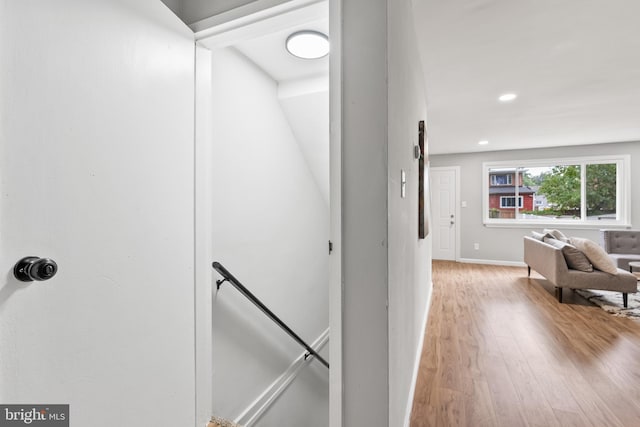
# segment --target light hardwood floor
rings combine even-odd
[[[528,279],[526,268],[465,264],[442,261],[433,261],[433,295],[411,419],[411,427],[436,426],[546,426],[640,426],[640,321],[614,317],[567,290],[562,305],[555,299],[553,286],[534,271]]]

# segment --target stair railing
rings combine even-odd
[[[236,289],[248,299],[298,343],[307,350],[307,354],[304,359],[312,356],[314,357],[329,369],[329,363],[301,338],[263,303],[252,293],[222,265],[218,262],[213,262],[212,267],[224,278],[216,281],[218,291],[224,282],[228,282],[233,285]]]

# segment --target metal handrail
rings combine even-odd
[[[241,293],[255,305],[266,315],[286,332],[290,336],[297,342],[306,349],[308,353],[305,358],[310,356],[314,357],[329,369],[329,363],[323,358],[309,345],[267,307],[237,279],[223,266],[218,262],[213,262],[212,266],[223,278],[223,280],[216,280],[217,289],[219,289],[223,283],[228,281],[230,283]]]

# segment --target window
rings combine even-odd
[[[515,196],[501,196],[500,199],[500,207],[503,208],[515,208]],[[521,208],[523,207],[523,197],[519,195],[518,200],[518,207]]]
[[[512,185],[512,179],[513,175],[511,174],[502,174],[498,175],[496,174],[492,174],[491,177],[491,184],[492,186],[505,185]]]
[[[630,155],[589,158],[517,161],[483,163],[483,184],[484,222],[489,225],[516,225],[520,223],[566,225],[570,224],[599,226],[614,225],[623,225],[628,226],[630,201],[629,167]]]

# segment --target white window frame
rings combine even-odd
[[[497,183],[497,181],[496,177],[499,175],[504,175],[502,174],[503,173],[499,174],[496,173],[491,176],[492,177],[492,181],[491,185],[494,186],[509,186],[513,185],[513,179],[511,174],[507,172],[503,174],[507,177],[507,183],[503,184],[501,184]]]
[[[521,160],[490,162],[483,162],[482,192],[483,200],[483,223],[487,226],[504,227],[543,226],[596,229],[601,228],[624,228],[631,227],[631,209],[630,154],[616,155],[592,157],[581,157],[531,160]],[[582,218],[578,220],[525,219],[521,218],[508,219],[504,218],[489,218],[489,211],[490,169],[513,169],[517,175],[520,168],[564,166],[576,165],[581,166],[581,212]],[[615,162],[617,171],[616,208],[617,220],[610,221],[602,220],[588,220],[586,216],[587,210],[586,185],[586,165],[593,164],[610,164]],[[514,186],[515,196],[519,196],[519,186]]]
[[[503,209],[515,209],[515,197],[517,196],[500,196],[500,208]],[[505,199],[514,199],[514,206],[504,206],[503,201]],[[523,196],[518,196],[518,208],[522,208],[523,206]]]

